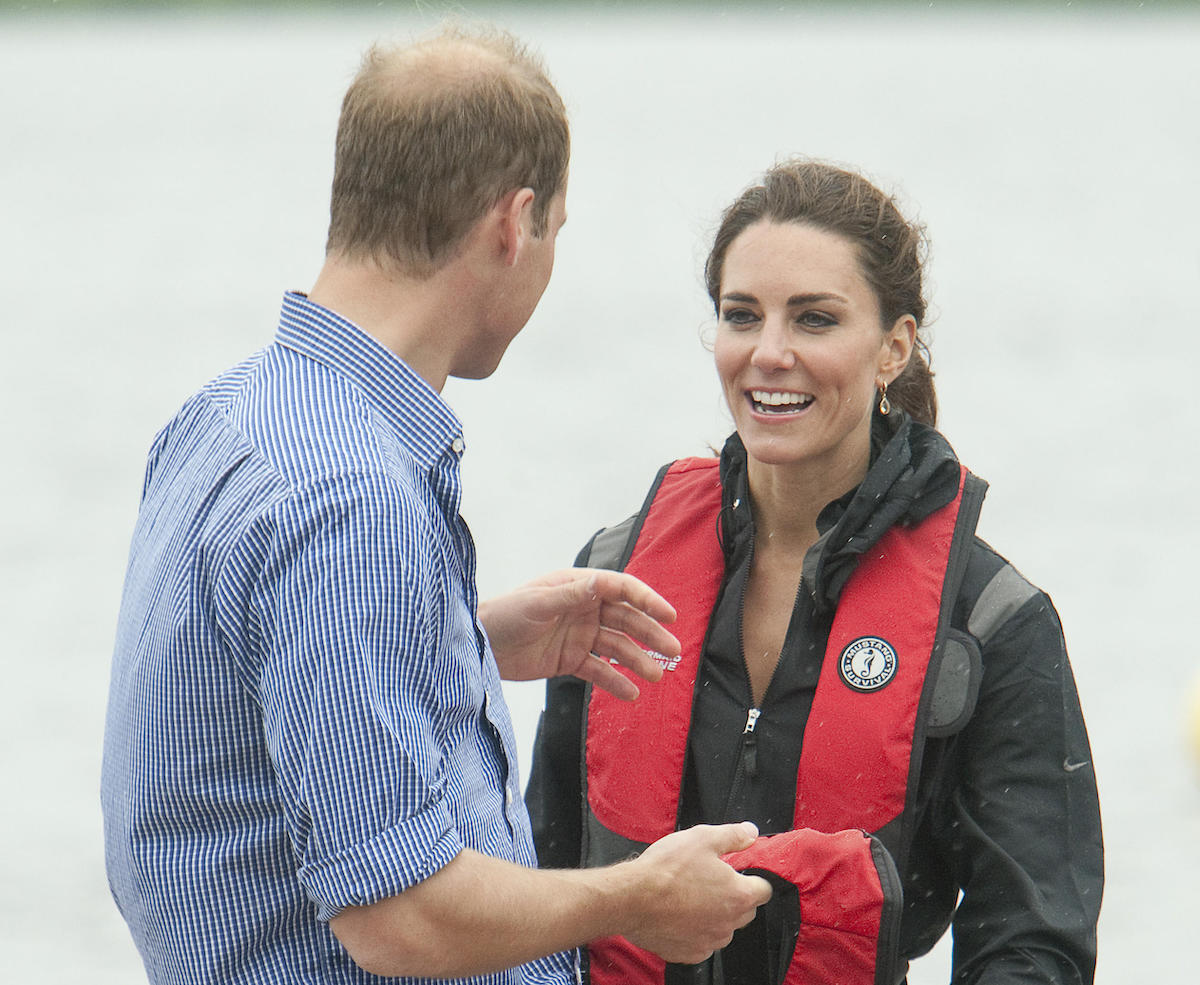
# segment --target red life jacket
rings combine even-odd
[[[891,528],[861,560],[841,593],[803,740],[796,784],[794,831],[765,838],[729,859],[737,869],[772,874],[799,891],[800,932],[783,982],[873,985],[895,981],[895,947],[901,904],[896,868],[879,840],[866,834],[889,826],[889,849],[904,854],[912,834],[904,810],[915,786],[937,674],[930,671],[943,655],[944,627],[957,590],[957,577],[946,580],[953,549],[971,541],[984,485],[962,468],[957,497],[915,526]],[[642,687],[638,701],[622,703],[601,689],[590,689],[585,740],[587,821],[585,864],[609,863],[622,845],[633,851],[675,830],[694,695],[703,644],[725,571],[717,530],[722,494],[716,459],[685,459],[668,468],[646,508],[624,570],[642,579],[674,604],[679,616],[672,629],[682,645],[681,658],[668,664],[660,685]],[[664,962],[619,937],[592,943],[588,962],[593,985],[664,983]],[[962,510],[964,485],[971,487],[970,506]]]

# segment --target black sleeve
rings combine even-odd
[[[1097,922],[1103,883],[1103,855],[1096,781],[1087,735],[1057,613],[1048,597],[1027,584],[1028,597],[982,639],[984,676],[976,712],[958,739],[959,767],[942,834],[956,869],[963,896],[954,918],[954,985],[1090,985],[1094,976]]]
[[[545,706],[539,720],[533,751],[531,768],[525,794],[539,866],[545,868],[579,868],[582,863],[582,829],[584,810],[582,775],[583,766],[582,747],[583,718],[586,684],[575,677],[558,677],[547,681]],[[587,566],[595,539],[595,535],[575,558],[575,566]]]
[[[582,825],[584,808],[582,785],[582,721],[586,685],[580,679],[560,676],[547,682],[546,705],[539,722],[525,798],[531,820],[534,841],[540,866],[546,868],[579,868],[582,860]]]

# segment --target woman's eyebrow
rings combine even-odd
[[[788,300],[788,305],[793,306],[828,301],[836,301],[844,303],[849,303],[845,297],[839,294],[832,292],[817,292],[815,293],[808,293],[791,296]]]
[[[843,303],[849,303],[847,298],[834,292],[814,292],[794,295],[789,298],[787,304],[793,306],[830,301],[837,301]],[[721,296],[721,300],[743,303],[757,303],[758,299],[752,295],[740,292],[729,292]]]

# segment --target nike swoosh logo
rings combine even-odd
[[[1069,758],[1065,758],[1063,762],[1063,768],[1066,772],[1071,773],[1076,771],[1086,766],[1090,763],[1090,760],[1086,760],[1075,763],[1070,762]]]

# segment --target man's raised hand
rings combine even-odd
[[[548,574],[504,595],[479,603],[479,618],[487,632],[502,676],[509,680],[532,680],[570,674],[589,681],[622,699],[633,700],[639,692],[635,683],[615,668],[614,661],[648,682],[660,680],[663,670],[648,650],[670,657],[680,653],[679,642],[662,625],[674,621],[675,609],[664,599],[632,575],[601,569],[574,568]]]

